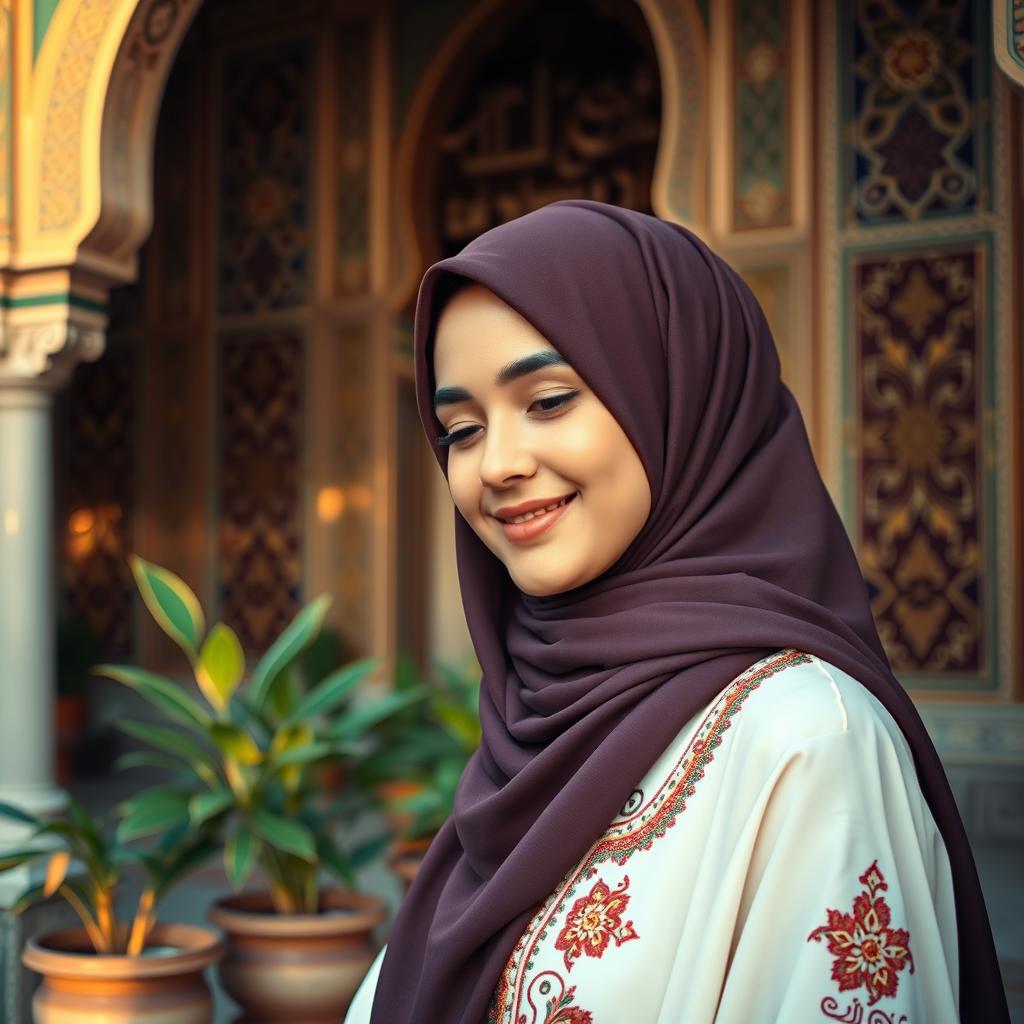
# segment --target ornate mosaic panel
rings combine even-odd
[[[738,0],[735,10],[734,157],[733,228],[739,230],[787,225],[791,222],[790,139],[787,111],[789,96],[788,54],[789,19],[788,0]]]
[[[444,256],[450,255],[486,229],[559,199],[589,198],[649,212],[651,181],[660,125],[660,89],[657,63],[644,17],[635,3],[592,4],[583,0],[567,0],[563,3],[534,5],[503,33],[468,83],[441,136],[437,179],[440,183],[438,236]]]
[[[988,394],[986,344],[989,322],[987,248],[967,242],[938,249],[854,255],[852,261],[859,453],[857,473],[859,551],[879,632],[895,671],[945,674],[947,683],[965,675],[982,677],[991,669],[988,652],[995,619],[989,600],[987,553],[990,536],[985,441]]]
[[[221,617],[235,629],[248,653],[262,653],[299,610],[301,579],[304,387],[304,339],[296,329],[267,332],[227,332],[220,337],[217,409],[217,449],[216,472],[218,505],[217,574]]]
[[[313,162],[311,130],[313,81],[315,73],[314,50],[311,38],[302,37],[235,51],[225,58],[221,70],[222,107],[219,113],[220,135],[220,195],[219,312],[226,314],[288,309],[308,303],[310,291],[310,172]]]
[[[341,295],[362,294],[368,289],[368,254],[369,244],[368,221],[369,195],[371,35],[369,25],[351,25],[339,32],[337,46],[338,87],[337,180],[338,214],[337,235],[336,290]]]
[[[126,559],[133,550],[133,518],[136,478],[134,447],[136,424],[135,382],[136,374],[135,347],[111,340],[108,350],[98,362],[78,365],[67,392],[60,398],[63,416],[61,471],[58,480],[61,515],[59,522],[63,537],[62,578],[62,613],[83,619],[95,637],[104,657],[130,655],[133,650],[133,599],[135,590]]]
[[[844,221],[864,225],[905,221],[986,209],[990,207],[990,39],[985,4],[973,4],[965,0],[842,0],[838,21],[839,59],[846,139],[843,157]]]

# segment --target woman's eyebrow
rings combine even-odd
[[[506,365],[496,374],[495,383],[500,386],[548,366],[557,365],[569,365],[563,356],[555,350],[539,352],[522,358]],[[468,400],[472,397],[466,389],[459,387],[443,387],[436,390],[434,397],[434,406],[435,410],[442,406]]]

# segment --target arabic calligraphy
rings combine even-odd
[[[649,211],[649,190],[660,125],[660,90],[653,52],[606,12],[598,12],[582,0],[559,8],[560,21],[552,27],[550,10],[545,4],[518,24],[496,51],[489,54],[440,140],[440,232],[446,251],[452,252],[491,227],[554,201],[572,198],[588,198]],[[570,39],[587,39],[587,47],[569,46]],[[620,11],[615,16],[628,18],[632,12]],[[569,19],[565,7],[574,9]]]

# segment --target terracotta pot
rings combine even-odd
[[[269,892],[251,892],[218,900],[208,914],[227,934],[227,951],[218,971],[222,986],[243,1009],[245,1024],[339,1024],[377,951],[371,930],[386,918],[385,906],[377,896],[332,888],[321,895],[321,914],[284,915],[274,912]]]
[[[27,941],[22,957],[24,964],[44,977],[33,999],[33,1020],[38,1024],[93,1024],[101,1020],[106,1024],[210,1024],[213,1016],[213,1000],[202,971],[220,958],[224,950],[221,941],[208,929],[176,924],[162,924],[153,928],[144,956],[96,955],[83,928],[70,929]]]

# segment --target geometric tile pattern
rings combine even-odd
[[[788,66],[789,0],[738,0],[735,12],[735,83],[733,228],[738,230],[786,225],[792,220],[788,115],[789,85]]]
[[[895,671],[984,674],[989,611],[986,596],[985,466],[985,340],[988,327],[984,251],[960,242],[947,247],[861,254],[853,259],[854,328],[857,368],[859,553],[879,633]]]
[[[247,653],[261,654],[295,615],[300,602],[302,545],[302,488],[304,477],[304,340],[300,332],[291,328],[256,332],[225,332],[220,336],[217,405],[217,465],[218,593],[221,618],[236,630]]]
[[[220,153],[219,312],[229,314],[288,309],[307,303],[310,291],[310,190],[313,156],[311,129],[313,87],[316,71],[311,37],[305,36],[236,50],[225,57],[220,78],[223,100],[220,109]]]
[[[990,34],[985,4],[970,4],[963,0],[855,2],[846,0],[839,4],[841,68],[852,67],[853,73],[844,76],[845,137],[851,141],[844,149],[845,222],[865,225],[909,221],[990,207]]]

